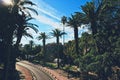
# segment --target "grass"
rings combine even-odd
[[[74,77],[78,78],[80,74],[78,70],[77,66],[71,65],[72,66],[68,65],[63,66],[65,67],[60,67],[60,70],[62,70],[68,73],[70,73],[68,74],[72,76],[70,77]],[[45,64],[45,66],[50,68],[55,69],[57,68],[57,64],[56,63],[48,62]]]
[[[45,65],[47,67],[55,69],[57,66],[57,64],[49,62],[46,62]]]

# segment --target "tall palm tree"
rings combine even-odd
[[[31,11],[37,14],[38,14],[37,11],[31,8],[24,6],[27,5],[32,5],[30,6],[34,5],[35,5],[35,4],[28,0],[13,0],[14,2],[13,1],[14,5],[13,3],[13,9],[12,7],[11,13],[15,14],[15,18],[17,19],[14,23],[15,26],[16,24],[16,28],[15,31],[16,29],[16,34],[15,34],[17,39],[16,42],[17,43],[13,46],[15,46],[15,50],[17,51],[19,46],[20,40],[21,42],[22,37],[25,33],[25,30],[29,30],[27,29],[29,28],[33,29],[36,33],[38,31],[36,27],[39,27],[37,25],[29,22],[30,20],[35,19],[31,17],[31,15],[29,11]],[[26,35],[30,37],[30,35],[26,34]]]
[[[14,5],[11,12],[14,13],[17,20],[16,19],[15,25],[17,25],[16,31],[16,35],[15,33],[17,40],[16,41],[15,48],[18,49],[19,44],[23,35],[25,35],[31,37],[28,33],[27,35],[26,33],[26,29],[27,30],[30,28],[34,30],[36,33],[38,31],[36,27],[39,27],[37,25],[29,22],[29,21],[33,19],[31,16],[32,15],[28,12],[31,11],[37,14],[37,10],[36,12],[34,9],[27,7],[25,7],[26,3],[28,5],[35,5],[35,4],[28,0],[13,0],[14,2],[13,1]]]
[[[98,11],[100,10],[95,10],[95,6],[93,2],[87,2],[83,7],[82,5],[82,9],[85,14],[86,18],[84,19],[86,20],[85,23],[89,23],[90,21],[91,25],[92,33],[93,35],[97,33],[96,21],[97,21],[98,16],[96,15],[99,15]],[[100,7],[99,9],[101,9]]]
[[[16,27],[12,25],[15,25],[13,24],[15,17],[12,12],[11,14],[9,9],[11,8],[7,5],[6,6],[4,5],[0,5],[0,18],[1,16],[0,23],[0,37],[2,41],[2,42],[4,45],[4,53],[2,53],[6,55],[2,57],[5,57],[4,62],[4,74],[3,72],[4,76],[2,76],[2,79],[4,80],[8,80],[8,77],[10,74],[9,75],[10,71],[12,73],[13,69],[12,71],[13,68],[11,68],[10,61],[12,59],[10,59],[12,51],[13,46],[12,45],[13,37],[12,39],[14,31]]]
[[[76,53],[79,54],[78,47],[79,49],[78,44],[78,27],[80,27],[82,23],[83,13],[80,13],[76,12],[73,16],[72,14],[70,18],[69,16],[68,23],[67,21],[68,26],[72,27],[74,30],[74,35],[75,43]]]
[[[64,16],[61,18],[61,22],[63,25],[63,32],[65,32],[65,23],[67,23],[67,18],[68,17]],[[63,34],[63,46],[65,41],[65,36]]]
[[[14,66],[15,64],[15,58],[17,57],[17,53],[16,52],[18,52],[19,44],[21,42],[22,36],[27,35],[25,36],[31,37],[33,37],[26,33],[27,30],[31,28],[32,29],[37,33],[38,31],[39,30],[35,27],[39,27],[37,25],[29,22],[31,20],[35,18],[32,18],[30,13],[28,12],[31,11],[32,11],[36,13],[37,15],[37,12],[33,9],[28,7],[24,7],[24,5],[28,4],[26,5],[34,5],[31,1],[25,0],[26,1],[19,0],[19,2],[16,2],[16,3],[13,8],[13,11],[12,11],[14,14],[18,14],[14,17],[18,18],[17,19],[17,23],[16,21],[17,26],[16,30],[16,34],[15,34],[17,39],[15,45],[14,44],[15,52],[13,54],[15,55],[13,55],[14,59],[13,57],[14,61]],[[17,11],[16,8],[17,6],[18,12],[15,11]],[[17,13],[22,13],[20,14]],[[27,13],[26,11],[27,9]]]
[[[0,34],[4,34],[6,36],[4,37],[2,36],[4,41],[6,41],[8,45],[7,48],[7,53],[6,51],[7,57],[5,58],[7,58],[5,62],[5,73],[4,80],[8,80],[8,78],[9,80],[8,75],[10,72],[7,72],[11,70],[11,72],[12,74],[12,70],[14,73],[15,67],[15,62],[16,56],[15,51],[13,53],[13,50],[19,50],[18,49],[18,45],[21,39],[21,34],[22,36],[23,31],[25,28],[25,26],[34,26],[34,24],[28,23],[26,25],[27,20],[26,22],[27,18],[29,20],[31,17],[30,12],[29,14],[28,10],[34,11],[37,15],[37,12],[33,9],[23,5],[27,4],[34,5],[31,1],[25,0],[13,0],[13,2],[12,6],[7,7],[7,9],[5,10],[3,10],[8,12],[5,14],[4,15],[3,11],[1,11],[0,12],[1,13],[5,16],[3,17],[6,17],[6,22],[7,23],[3,24],[2,28],[3,27],[1,32]],[[15,49],[12,48],[14,48],[12,45],[13,43],[12,44],[13,40],[13,35],[16,30],[17,30],[17,43],[16,41]],[[5,29],[8,32],[6,33],[5,34]],[[10,70],[8,70],[9,68]],[[2,22],[2,19],[1,20]]]
[[[28,5],[35,5],[35,4],[28,0],[12,0],[12,7],[10,7],[9,11],[12,16],[13,14],[12,18],[12,22],[10,17],[10,19],[11,23],[10,21],[11,25],[12,23],[11,28],[14,28],[13,32],[16,31],[17,31],[17,37],[16,46],[17,44],[17,47],[20,42],[22,37],[22,33],[23,33],[26,27],[29,27],[36,31],[37,31],[35,28],[35,26],[38,26],[34,24],[27,22],[34,18],[31,17],[31,13],[30,15],[29,11],[33,11],[34,13],[38,14],[37,11],[36,11],[33,9],[26,6],[25,7],[26,3]]]
[[[106,0],[108,1],[104,0],[92,0],[92,2],[87,2],[84,6],[80,6],[82,7],[82,10],[86,17],[85,17],[84,21],[87,23],[91,23],[92,34],[95,35],[98,31],[98,27],[97,27],[99,22],[102,20],[104,20],[104,19],[106,12],[112,9],[115,9],[115,5],[117,5],[116,2],[117,1],[119,0],[113,1],[115,0]],[[107,14],[108,16],[108,13]]]
[[[106,21],[105,17],[108,15],[109,15],[110,11],[111,10],[116,8],[114,7],[116,3],[114,0],[106,0],[108,1],[104,0],[93,0],[92,2],[88,2],[83,6],[81,6],[83,11],[85,15],[85,17],[83,21],[85,22],[83,23],[90,23],[91,25],[92,34],[95,41],[96,46],[97,50],[98,53],[101,54],[103,53],[100,48],[101,48],[100,45],[99,40],[98,42],[95,35],[100,32],[101,25],[104,25]],[[109,18],[110,20],[110,17]]]
[[[54,37],[56,37],[56,41],[58,48],[57,46],[58,51],[57,49],[58,53],[57,66],[57,68],[60,68],[60,63],[59,65],[60,60],[59,62],[60,57],[59,44],[59,39],[61,36],[67,34],[64,32],[62,32],[58,29],[54,29],[56,30],[52,30],[51,35]]]
[[[43,56],[45,61],[46,48],[45,45],[46,45],[46,39],[48,39],[48,35],[45,34],[45,32],[42,33],[40,33],[40,35],[37,38],[38,40],[42,40],[42,43],[43,43]],[[44,61],[44,62],[46,62]]]

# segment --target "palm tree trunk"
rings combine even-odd
[[[45,57],[46,51],[45,42],[46,42],[44,38],[43,40],[43,63],[45,66]]]
[[[94,36],[97,32],[97,27],[96,23],[97,25],[95,18],[94,19],[95,15],[91,21],[91,25],[92,33]]]
[[[4,80],[10,80],[10,79],[14,80],[16,77],[16,73],[15,75],[16,71],[16,56],[17,58],[19,44],[21,40],[22,34],[21,37],[19,33],[19,37],[18,35],[16,43],[13,47],[11,44],[12,44],[12,37],[11,39],[11,43],[8,44],[10,44],[8,47],[8,49],[7,56],[8,54],[7,61],[5,64],[6,70],[5,78],[7,78]],[[9,67],[8,69],[6,68]],[[10,42],[10,38],[9,41]],[[10,69],[9,70],[9,68],[10,68]]]
[[[10,69],[9,71],[10,60],[11,50],[11,46],[9,45],[7,45],[6,50],[7,50],[6,55],[7,55],[4,63],[4,73],[3,80],[8,80],[9,78],[9,73]]]
[[[57,68],[60,68],[60,62],[59,64],[60,60],[59,62],[60,55],[59,50],[59,36],[57,36],[57,52],[58,50],[57,57],[58,57],[57,62]]]
[[[79,70],[80,68],[80,59],[79,48],[78,43],[79,45],[78,38],[78,27],[75,27],[74,29],[74,33],[75,43],[76,53],[78,56],[79,63],[78,64]],[[82,76],[81,73],[80,76]]]
[[[65,42],[65,35],[63,35],[63,46]],[[65,32],[65,26],[63,24],[63,32]]]
[[[95,34],[97,33],[97,27],[96,22],[93,18],[93,21],[91,21],[91,26],[93,38],[95,40],[95,44],[97,49],[97,53],[99,53],[100,55],[101,51],[100,53],[100,48],[98,42],[97,42]]]
[[[12,35],[11,33],[9,36],[7,41],[5,42],[8,42],[8,45],[6,45],[6,51],[7,49],[6,53],[6,57],[4,65],[4,70],[5,72],[4,73],[3,80],[8,80],[12,79],[13,80],[13,79],[15,76],[14,75],[15,67],[12,65],[14,65],[13,62],[14,58],[12,58],[12,51],[13,53],[12,48],[14,47],[10,44],[12,44],[12,37],[10,37],[10,35]]]
[[[14,27],[9,29],[8,27],[8,33],[4,34],[6,35],[5,39],[7,44],[5,45],[6,49],[5,56],[6,54],[5,58],[6,56],[4,64],[4,73],[3,80],[11,80],[9,79],[13,80],[14,76],[14,74],[15,68],[12,66],[10,65],[13,65],[12,60],[12,51],[13,53],[12,48],[13,48],[12,43],[13,37],[13,33],[15,29]],[[11,26],[12,26],[12,25],[11,24]]]
[[[78,28],[76,26],[74,29],[74,33],[75,43],[76,53],[79,54],[78,47]]]

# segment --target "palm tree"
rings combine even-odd
[[[83,13],[80,13],[76,12],[75,15],[71,15],[71,17],[69,17],[68,22],[67,21],[68,26],[72,27],[74,30],[74,35],[75,43],[76,53],[79,54],[78,47],[78,27],[80,27],[82,23]]]
[[[13,0],[13,4],[12,6],[8,6],[7,8],[2,11],[0,11],[1,16],[3,14],[5,18],[6,16],[6,21],[5,25],[3,22],[2,27],[0,33],[3,40],[6,41],[8,46],[6,47],[7,49],[6,55],[7,53],[5,64],[4,62],[5,69],[4,67],[5,71],[4,80],[8,80],[8,78],[9,80],[8,75],[10,72],[7,71],[11,71],[11,73],[14,72],[15,68],[15,62],[16,56],[15,51],[18,50],[18,45],[20,42],[23,31],[27,25],[28,27],[33,26],[35,25],[30,23],[25,23],[28,21],[25,21],[31,19],[31,16],[29,12],[27,11],[29,10],[34,11],[37,15],[37,13],[34,9],[24,6],[26,4],[34,5],[31,1],[25,0]],[[13,44],[13,36],[15,31],[17,31],[17,40],[15,46],[11,45]],[[3,13],[4,11],[5,13],[5,14]],[[7,32],[7,33],[5,32],[6,30]],[[2,23],[2,18],[1,21]],[[12,51],[15,50],[14,52]],[[4,34],[4,38],[3,36]],[[13,49],[14,48],[16,49]],[[9,69],[11,70],[8,70]],[[12,74],[11,75],[12,77]]]
[[[12,0],[12,4],[13,2],[11,9],[8,9],[11,11],[9,11],[12,16],[13,14],[12,18],[12,22],[9,23],[11,23],[11,28],[14,28],[13,32],[17,32],[16,36],[17,38],[16,45],[17,47],[20,42],[22,37],[22,33],[24,33],[24,30],[27,30],[24,28],[29,27],[31,28],[36,31],[38,30],[34,28],[36,27],[34,26],[38,26],[36,25],[28,22],[33,19],[31,16],[32,15],[28,12],[31,11],[37,14],[38,14],[37,11],[36,11],[33,9],[25,6],[26,4],[29,5],[35,5],[35,4],[28,0]],[[11,17],[10,20],[11,21]]]
[[[65,32],[65,23],[67,23],[67,18],[68,17],[64,16],[61,18],[61,22],[63,25],[63,32]],[[65,41],[65,36],[63,34],[63,46]]]
[[[95,35],[98,31],[98,27],[97,27],[99,22],[102,20],[104,20],[104,17],[107,15],[105,15],[107,11],[112,10],[110,9],[115,9],[116,7],[114,6],[118,4],[115,3],[119,0],[113,1],[115,0],[106,0],[108,1],[104,0],[94,0],[91,2],[87,2],[84,6],[80,6],[82,7],[82,11],[84,12],[85,16],[86,16],[84,20],[86,24],[87,23],[90,23],[91,24],[92,34]],[[108,13],[107,14],[108,16]]]
[[[100,32],[100,27],[101,29],[105,25],[106,19],[105,20],[106,15],[108,17],[107,15],[109,15],[110,11],[111,10],[116,8],[114,6],[116,5],[113,3],[117,3],[113,0],[107,0],[109,1],[103,0],[93,0],[92,2],[88,2],[83,6],[81,6],[85,16],[83,20],[85,24],[86,23],[90,23],[91,25],[92,34],[95,41],[96,46],[97,50],[98,53],[101,54],[103,53],[100,48],[101,48],[100,45],[99,41],[97,41],[96,36],[96,34]],[[110,15],[109,18],[110,20]],[[102,24],[103,26],[101,26]]]
[[[48,35],[45,34],[45,32],[42,33],[40,33],[40,35],[37,38],[38,40],[42,40],[42,43],[43,43],[43,55],[45,55],[46,54],[46,47],[45,46],[46,45],[46,39],[48,39]],[[45,60],[45,56],[43,56],[44,57],[44,60]],[[45,62],[45,61],[44,61]]]
[[[79,48],[78,43],[79,45],[78,38],[78,26],[79,28],[82,24],[82,19],[84,18],[84,14],[79,12],[77,12],[73,15],[70,16],[72,17],[69,17],[68,23],[67,21],[68,26],[72,27],[74,29],[74,33],[75,45],[75,51],[79,58],[80,56],[79,52]],[[80,67],[80,62],[79,64],[79,69]],[[81,60],[79,59],[78,57],[79,61]]]
[[[2,57],[5,57],[4,62],[4,74],[3,72],[4,76],[2,76],[2,79],[4,80],[8,80],[8,76],[11,75],[9,73],[11,72],[12,74],[13,69],[12,71],[13,68],[11,68],[10,61],[11,59],[10,58],[12,54],[12,50],[13,46],[12,45],[13,41],[13,37],[12,39],[14,31],[16,28],[17,27],[13,26],[13,24],[15,17],[12,12],[11,14],[9,9],[11,8],[9,6],[1,5],[0,6],[0,18],[1,16],[0,23],[0,37],[1,41],[4,45],[3,44],[4,51],[3,52],[5,53],[2,53],[6,55]],[[9,79],[11,79],[10,77]],[[7,44],[4,44],[5,43]]]
[[[60,57],[59,46],[59,37],[62,37],[60,36],[67,34],[64,32],[62,32],[58,29],[54,29],[56,30],[52,30],[51,35],[54,37],[56,37],[56,41],[58,48],[57,46],[58,51],[57,49],[58,53],[57,66],[57,68],[60,68],[60,63],[59,65],[60,60],[59,62]]]
[[[29,55],[30,55],[28,58],[29,61],[31,58],[31,56],[33,52],[34,41],[32,40],[30,40],[29,43],[30,47],[30,51]]]
[[[32,41],[34,40],[30,40],[29,42],[30,46],[31,51],[32,50],[34,42]]]
[[[37,25],[27,22],[29,21],[34,18],[29,17],[31,18],[27,18],[26,16],[26,18],[22,24],[21,23],[21,27],[18,27],[16,30],[16,35],[15,33],[17,40],[16,41],[16,45],[15,43],[16,47],[18,47],[20,42],[22,38],[22,36],[27,36],[31,38],[34,38],[29,34],[27,32],[27,30],[31,29],[35,31],[37,34],[38,30],[36,27],[39,27]]]
[[[39,27],[37,25],[29,22],[31,20],[35,18],[32,18],[30,13],[28,12],[31,11],[37,14],[38,14],[37,11],[36,11],[33,9],[25,6],[26,4],[29,5],[35,5],[35,4],[28,0],[14,0],[13,4],[14,2],[14,5],[12,9],[11,13],[15,14],[16,19],[17,19],[14,24],[17,25],[16,28],[16,34],[15,34],[17,39],[15,45],[14,44],[15,48],[16,52],[17,51],[19,46],[19,44],[21,40],[23,35],[25,34],[27,35],[26,36],[32,37],[28,34],[26,34],[26,33],[26,29],[27,30],[30,28],[34,30],[35,32],[39,32],[38,31],[36,27]]]
[[[17,19],[15,23],[17,26],[16,30],[16,34],[15,34],[17,39],[15,45],[14,45],[17,51],[18,49],[18,47],[23,35],[25,35],[32,38],[32,36],[27,33],[26,34],[26,30],[30,29],[29,28],[33,29],[37,34],[38,31],[36,27],[39,27],[37,25],[29,22],[29,21],[33,19],[31,16],[32,15],[28,12],[31,11],[37,14],[37,13],[34,9],[27,7],[23,6],[27,4],[28,5],[35,5],[35,4],[28,0],[14,0],[13,4],[14,2],[14,5],[11,12],[15,14],[16,19]]]
[[[86,18],[84,19],[86,20],[85,23],[89,23],[90,21],[91,25],[92,33],[94,36],[97,32],[96,22],[98,17],[97,15],[99,15],[98,11],[100,10],[95,10],[95,6],[93,2],[87,2],[83,7],[82,5],[82,9],[85,14]],[[101,9],[100,7],[99,9]]]

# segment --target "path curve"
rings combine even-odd
[[[32,73],[33,79],[34,80],[53,80],[53,78],[46,73],[44,72],[33,64],[25,62],[24,62],[20,61],[22,62],[17,62],[17,66],[18,65],[22,66],[26,68]]]

